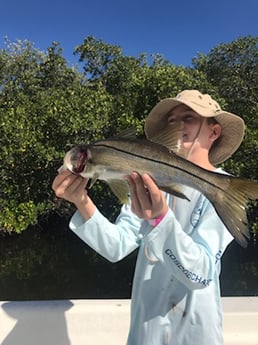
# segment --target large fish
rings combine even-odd
[[[188,199],[183,193],[182,185],[191,187],[199,191],[209,199],[221,219],[229,231],[241,246],[246,247],[250,238],[246,212],[249,200],[256,200],[258,197],[258,181],[249,180],[209,171],[202,168],[181,157],[163,145],[148,141],[148,140],[123,137],[101,140],[91,144],[81,144],[74,147],[65,155],[63,167],[74,173],[91,180],[91,187],[97,179],[106,181],[113,192],[123,204],[128,201],[128,194],[129,190],[126,178],[131,172],[146,173],[152,177],[160,189],[164,191],[182,198]]]

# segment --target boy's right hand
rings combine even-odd
[[[85,201],[88,196],[87,195],[86,187],[87,183],[87,180],[78,175],[76,175],[67,170],[66,170],[59,173],[54,180],[52,186],[52,188],[58,198],[62,198],[77,205],[78,204]]]
[[[88,180],[78,175],[76,175],[67,170],[63,170],[55,178],[52,184],[52,188],[58,198],[62,198],[68,201],[73,203],[77,208],[83,218],[87,221],[94,214],[96,207],[88,195],[86,188]]]

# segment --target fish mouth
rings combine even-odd
[[[86,147],[82,147],[79,152],[77,158],[76,164],[73,168],[74,172],[78,174],[82,173],[84,171],[86,164],[87,159],[88,157],[87,153],[87,149]]]
[[[85,170],[88,159],[88,152],[87,145],[78,145],[67,152],[64,158],[64,165],[67,169],[76,174],[80,174]]]
[[[80,152],[77,162],[77,165],[73,168],[75,169],[73,169],[76,174],[78,174],[82,173],[85,167],[85,162],[87,158],[87,152]]]

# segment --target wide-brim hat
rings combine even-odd
[[[180,104],[184,104],[203,117],[209,118],[214,117],[221,126],[221,135],[218,141],[211,148],[209,154],[209,159],[212,164],[216,165],[225,161],[237,150],[243,140],[245,128],[245,124],[242,118],[232,113],[222,110],[219,104],[207,94],[203,94],[196,90],[184,90],[177,95],[176,97],[163,99],[153,108],[147,117],[145,123],[145,131],[146,137],[150,140],[154,139],[160,131],[164,130],[168,125],[168,115],[171,110]]]

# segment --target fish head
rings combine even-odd
[[[84,177],[90,177],[89,171],[90,169],[91,156],[89,148],[89,146],[85,144],[81,144],[74,147],[69,151],[66,154],[64,158],[64,165],[67,169],[76,174],[78,174]]]

